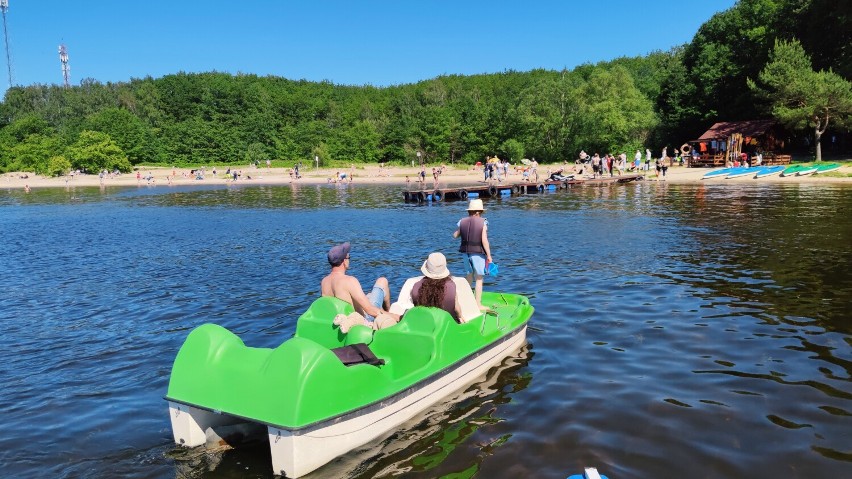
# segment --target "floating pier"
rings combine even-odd
[[[403,192],[404,200],[408,202],[438,202],[456,200],[462,201],[475,198],[491,198],[550,192],[580,186],[599,186],[636,181],[642,179],[643,175],[627,175],[625,176],[584,179],[552,180],[540,182],[525,182],[506,184],[487,184],[429,189],[407,190]]]

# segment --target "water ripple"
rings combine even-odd
[[[389,434],[331,463],[314,477],[561,477],[592,464],[611,477],[674,477],[702,471],[706,477],[784,476],[793,477],[845,476],[849,466],[848,432],[852,426],[852,328],[847,309],[852,302],[852,217],[852,190],[836,187],[745,185],[663,185],[641,183],[613,188],[576,188],[558,193],[487,201],[490,239],[502,274],[486,280],[486,288],[527,294],[536,308],[525,348],[483,380]],[[396,286],[415,272],[428,252],[445,251],[452,272],[462,274],[456,244],[450,235],[466,207],[464,203],[404,204],[400,188],[301,185],[292,188],[263,186],[40,190],[28,195],[0,190],[0,246],[8,253],[0,258],[6,280],[0,302],[5,331],[0,343],[9,354],[0,371],[1,469],[10,476],[104,477],[269,477],[272,473],[265,447],[220,451],[186,450],[173,446],[163,400],[174,356],[190,329],[209,321],[228,327],[251,346],[274,347],[293,334],[296,319],[317,295],[327,247],[345,239],[353,242],[353,272],[364,281],[383,274]]]

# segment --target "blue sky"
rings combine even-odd
[[[704,21],[736,4],[734,0],[566,1],[392,1],[388,0],[332,1],[311,0],[283,1],[151,0],[147,1],[93,0],[74,2],[51,0],[9,0],[7,20],[15,85],[63,83],[57,45],[64,42],[69,52],[72,85],[90,77],[102,82],[120,82],[147,76],[158,77],[172,73],[214,71],[268,75],[341,84],[383,86],[421,81],[444,74],[475,74],[541,68],[557,70],[619,57],[642,55],[689,42]],[[5,55],[0,55],[0,91],[4,95],[8,84]]]

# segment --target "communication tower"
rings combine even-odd
[[[5,44],[5,50],[7,63],[9,86],[12,87],[13,83],[12,68],[8,30],[7,22],[8,0],[0,0],[0,10],[2,11],[3,25],[4,36]]]
[[[59,55],[62,66],[63,77],[64,81],[64,85],[67,89],[70,85],[70,69],[67,50],[66,46],[62,43],[59,47]]]

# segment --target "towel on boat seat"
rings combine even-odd
[[[346,366],[351,366],[357,364],[368,364],[376,366],[385,364],[385,361],[376,357],[366,344],[361,343],[354,344],[338,348],[334,348],[331,350],[341,361]]]
[[[469,283],[465,278],[452,276],[452,279],[456,286],[456,292],[457,298],[461,311],[460,321],[463,323],[468,322],[482,314],[478,306],[473,292]],[[404,314],[407,310],[414,307],[411,292],[415,284],[425,276],[420,276],[406,280],[398,296],[398,300],[391,305],[390,312],[400,315]]]
[[[348,333],[351,328],[356,325],[363,325],[374,330],[382,329],[396,324],[398,320],[382,312],[373,322],[369,321],[363,316],[357,312],[353,312],[348,315],[338,314],[334,317],[333,324],[339,326],[341,330],[344,334]]]

